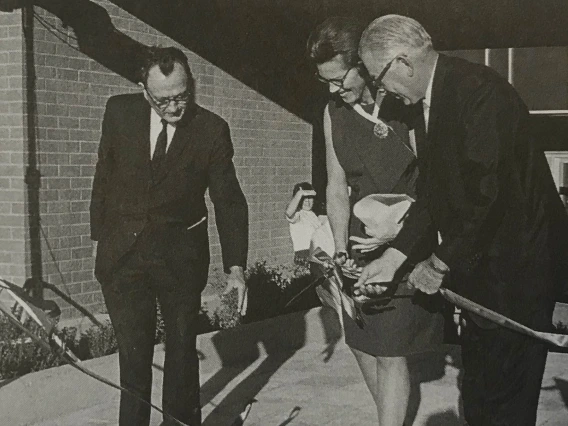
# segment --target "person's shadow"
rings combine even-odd
[[[409,371],[411,381],[409,402],[405,424],[412,425],[416,419],[421,401],[421,384],[442,379],[446,373],[446,367],[449,365],[456,367],[459,371],[457,379],[459,388],[463,372],[459,352],[459,347],[455,345],[444,345],[444,350],[413,355],[408,358]],[[430,416],[425,424],[428,426],[461,426],[465,424],[461,396],[458,400],[458,414],[451,409]]]
[[[552,386],[542,387],[542,390],[548,391],[555,390],[559,391],[560,395],[565,406],[566,407],[568,408],[568,381],[564,379],[557,377],[554,378],[555,384],[556,385]]]
[[[306,344],[306,315],[307,311],[283,315],[260,322],[219,332],[212,337],[212,342],[221,360],[221,368],[201,386],[201,405],[213,404],[215,397],[221,393],[226,386],[262,357],[259,344],[265,349],[266,357],[219,402],[217,402],[213,410],[204,420],[203,426],[231,425],[239,416],[245,407],[267,384],[272,376]],[[328,361],[333,355],[335,347],[341,336],[341,329],[337,315],[328,309],[321,309],[319,313],[327,345],[322,352],[324,362]],[[288,422],[292,421],[299,413],[303,407],[282,407],[284,416],[290,411]]]
[[[565,406],[568,407],[568,381],[560,378],[555,378],[556,386],[560,393],[563,400]]]
[[[246,404],[254,398],[267,383],[275,372],[301,348],[305,345],[306,329],[304,314],[298,313],[267,320],[259,323],[222,331],[212,336],[212,341],[219,356],[222,364],[221,369],[201,386],[201,401],[203,406],[209,403],[233,380],[240,375],[256,361],[261,357],[259,343],[265,348],[266,356],[259,365],[234,387],[215,407],[203,422],[203,426],[230,425],[238,417]]]
[[[453,411],[450,410],[438,413],[430,417],[425,424],[425,426],[463,426],[464,424],[463,416],[459,416]]]

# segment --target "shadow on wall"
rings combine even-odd
[[[252,13],[238,2],[225,2],[221,5],[209,0],[183,1],[176,0],[146,1],[109,1],[181,44],[286,109],[308,121],[314,117],[314,106],[312,100],[325,98],[325,90],[313,81],[311,70],[305,59],[305,43],[313,24],[301,16],[297,16],[291,21],[283,23],[281,17],[274,17],[273,7],[258,5]],[[139,62],[147,46],[134,40],[115,28],[105,8],[89,0],[31,0],[33,4],[58,17],[64,25],[74,29],[80,51],[130,81],[135,81]],[[23,7],[28,0],[0,0],[0,11],[12,11]]]
[[[137,75],[148,47],[117,30],[112,23],[109,15],[105,8],[89,0],[75,0],[71,2],[64,0],[32,0],[33,5],[42,8],[59,18],[64,26],[72,28],[75,34],[79,50],[83,53],[112,71],[133,82],[137,82]],[[10,12],[23,7],[27,2],[23,0],[0,0],[0,11]],[[36,17],[37,23],[42,23],[41,18]]]

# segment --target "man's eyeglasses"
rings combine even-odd
[[[182,105],[188,103],[190,96],[190,92],[188,88],[183,92],[177,95],[172,97],[162,98],[157,98],[149,91],[147,87],[144,87],[144,90],[148,95],[154,104],[161,110],[166,109],[172,102],[178,105]]]
[[[353,66],[347,70],[343,77],[339,79],[326,79],[323,77],[317,72],[315,73],[315,77],[321,82],[327,84],[331,84],[337,87],[343,91],[344,87],[345,81],[350,72],[354,69],[359,67],[360,65],[358,64],[354,66]]]
[[[398,56],[394,58],[385,65],[383,69],[379,74],[378,76],[372,79],[372,84],[375,88],[379,89],[383,88],[382,81],[394,62],[394,61],[398,59]]]

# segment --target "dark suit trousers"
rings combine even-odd
[[[131,390],[146,401],[150,401],[152,386],[152,365],[155,341],[156,319],[156,299],[160,304],[165,328],[166,340],[162,405],[164,410],[179,420],[192,426],[201,424],[201,414],[199,396],[199,368],[196,347],[196,329],[200,303],[200,292],[203,287],[201,282],[182,282],[173,273],[162,254],[159,227],[143,231],[132,249],[125,256],[109,281],[101,286],[110,318],[115,331],[119,348],[120,382],[122,386]],[[120,401],[119,426],[147,426],[150,420],[150,407],[127,393],[123,392]],[[201,272],[194,275],[202,281],[206,275]],[[164,425],[175,424],[166,417]],[[197,265],[205,268],[209,265]]]
[[[548,351],[546,343],[502,327],[490,328],[482,328],[467,316],[467,324],[463,331],[462,356],[464,371],[462,386],[462,394],[464,405],[464,414],[469,426],[535,426],[540,389]],[[534,314],[528,326],[543,331],[551,331],[552,309],[543,309]]]

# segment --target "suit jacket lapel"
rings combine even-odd
[[[122,132],[122,136],[131,142],[124,148],[129,150],[129,155],[135,158],[135,161],[145,164],[141,169],[148,171],[148,177],[150,177],[150,106],[145,100],[142,95],[137,95],[134,100],[129,109],[124,112],[124,118],[121,124]]]
[[[431,102],[429,114],[429,119],[427,137],[427,141],[434,141],[433,137],[438,129],[440,115],[440,111],[443,106],[444,98],[444,81],[445,81],[449,66],[448,59],[445,55],[440,54],[438,60],[435,71],[432,89]]]
[[[185,112],[183,119],[178,124],[169,148],[168,149],[166,154],[164,172],[161,174],[160,179],[153,183],[157,183],[165,178],[169,172],[175,167],[177,163],[182,157],[183,150],[193,142],[195,133],[193,126],[196,117],[199,113],[201,107],[194,105]]]

